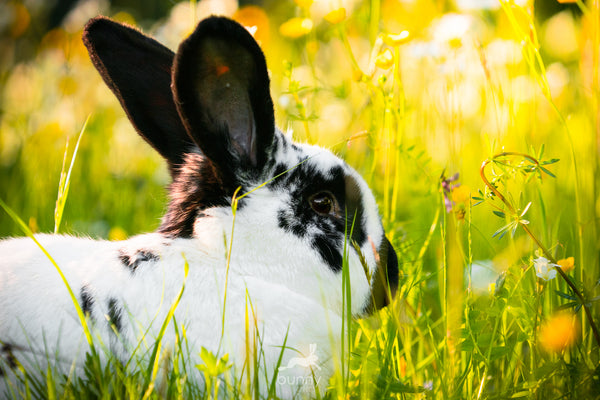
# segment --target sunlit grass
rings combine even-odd
[[[600,6],[593,2],[578,2],[580,15],[562,14],[547,21],[535,20],[532,3],[500,0],[492,10],[444,13],[439,1],[370,1],[360,2],[291,1],[273,10],[238,12],[239,18],[256,27],[271,70],[278,124],[300,140],[331,147],[362,173],[376,194],[387,233],[398,252],[401,270],[399,293],[393,305],[373,317],[357,321],[346,319],[340,366],[325,398],[596,398],[600,392],[600,354],[589,319],[599,323],[598,196],[598,109],[600,102]],[[117,238],[155,229],[165,207],[166,168],[155,153],[139,138],[89,62],[77,33],[58,29],[48,34],[35,59],[12,67],[2,79],[2,111],[0,122],[0,198],[25,221],[29,231],[52,231],[66,137],[78,134],[90,114],[71,174],[69,195],[62,212],[62,232]],[[223,355],[204,354],[206,386],[188,379],[190,365],[173,362],[161,388],[148,385],[156,376],[156,363],[140,364],[139,372],[126,371],[113,359],[103,372],[87,367],[87,380],[73,380],[63,395],[54,378],[32,384],[35,393],[58,398],[110,397],[115,398],[210,398],[223,393],[236,398],[253,398],[259,383],[222,378]],[[526,178],[514,159],[487,167],[488,176],[515,210],[503,204],[479,177],[482,163],[503,152],[521,153],[540,160],[560,160],[544,167],[556,177]],[[194,25],[187,8],[203,12],[200,3],[177,3],[172,14],[152,29],[172,48]],[[544,280],[535,272],[540,249],[560,266],[581,295],[574,292],[564,278]],[[5,212],[0,215],[0,235],[20,235],[21,227]],[[578,39],[579,48],[551,34],[556,26]],[[181,344],[171,357],[178,361],[186,357],[185,333],[180,330]],[[260,338],[252,338],[248,352],[260,353]],[[257,363],[248,366],[249,377],[261,368]],[[253,324],[250,298],[246,324]]]

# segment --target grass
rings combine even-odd
[[[340,366],[324,398],[473,399],[533,398],[574,399],[600,397],[600,351],[592,323],[599,324],[598,183],[600,4],[579,1],[577,14],[564,13],[544,21],[536,19],[531,5],[521,6],[502,0],[496,10],[446,13],[438,1],[400,2],[371,0],[347,9],[344,21],[327,22],[316,6],[290,2],[267,11],[270,33],[261,39],[271,71],[279,126],[293,129],[296,139],[329,146],[360,171],[376,194],[387,232],[398,253],[401,269],[399,293],[391,306],[370,319],[347,320]],[[51,231],[55,225],[56,187],[67,188],[63,150],[67,136],[76,135],[89,117],[70,172],[69,198],[59,197],[60,232],[118,239],[156,228],[165,205],[166,168],[155,153],[138,138],[88,60],[77,33],[59,29],[49,33],[34,60],[15,65],[1,75],[2,104],[0,126],[0,198],[24,220],[30,231]],[[126,369],[110,358],[103,368],[91,354],[86,365],[87,380],[75,379],[59,390],[63,378],[50,373],[46,382],[31,382],[31,398],[175,398],[254,397],[258,379],[243,383],[231,378],[219,380],[229,364],[224,355],[204,354],[202,372],[209,387],[185,378],[196,366],[186,365],[185,331],[179,331],[180,346],[170,355],[173,367],[156,387],[157,364],[167,356],[157,348],[152,362],[134,359]],[[282,37],[275,29],[291,17],[311,18],[314,27],[295,38]],[[541,256],[554,263],[574,257],[574,269],[547,280],[538,277]],[[15,219],[4,212],[0,216],[0,236],[19,235],[22,231]],[[236,17],[265,32],[264,20],[245,10]],[[188,15],[180,21],[175,13],[157,25],[192,27]],[[408,39],[394,42],[388,35],[407,29]],[[260,370],[259,356],[248,367],[248,376]],[[567,313],[570,322],[562,330],[560,312]],[[259,336],[248,343],[260,354]],[[571,33],[579,41],[572,45],[565,41]],[[377,57],[390,50],[391,62]],[[489,186],[480,177],[483,162]],[[197,4],[183,2],[178,9]],[[254,322],[247,311],[248,327]]]

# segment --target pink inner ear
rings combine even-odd
[[[216,68],[217,77],[219,77],[228,72],[230,69],[228,66],[224,65],[217,65]]]

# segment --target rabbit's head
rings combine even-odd
[[[170,189],[170,204],[159,231],[166,236],[195,239],[212,235],[223,243],[223,232],[212,231],[217,225],[231,230],[232,208],[232,197],[242,196],[238,202],[232,260],[250,275],[255,274],[300,291],[314,292],[315,299],[323,297],[332,306],[342,306],[343,265],[347,262],[352,293],[352,311],[356,316],[388,304],[398,285],[398,265],[395,251],[385,236],[374,197],[361,176],[335,155],[320,147],[294,143],[276,127],[265,58],[258,44],[244,27],[227,18],[211,17],[201,22],[193,33],[181,44],[176,54],[138,31],[99,16],[89,22],[84,33],[84,42],[97,69],[121,103],[139,134],[166,159],[173,179]]]

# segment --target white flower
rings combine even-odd
[[[541,256],[535,259],[534,258],[534,263],[536,274],[538,277],[546,281],[554,279],[557,273],[555,267],[558,267],[558,265],[550,262],[549,260]]]

